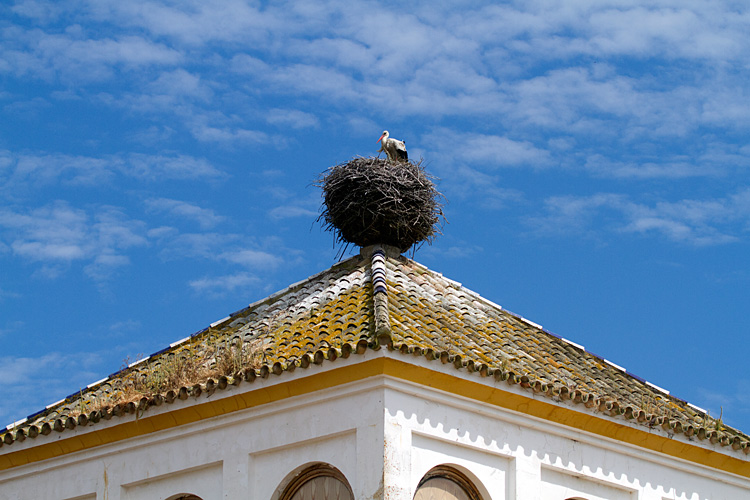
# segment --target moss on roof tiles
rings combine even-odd
[[[237,383],[237,376],[249,380],[301,366],[372,347],[377,348],[374,296],[370,259],[356,256],[235,313],[182,342],[38,414],[0,439],[12,443],[19,431],[25,436],[54,426],[60,430],[74,427],[77,421],[89,425],[101,418],[146,408],[150,405],[198,394],[209,386]],[[387,308],[391,347],[404,353],[416,353],[493,376],[554,398],[571,399],[597,411],[603,411],[651,426],[658,425],[726,444],[750,451],[750,443],[746,435],[728,428],[684,402],[660,391],[598,357],[483,299],[472,292],[415,262],[400,256],[385,259]],[[147,395],[144,399],[106,408],[106,402],[115,403],[124,380],[142,379],[177,360],[188,360],[193,355],[210,366],[231,346],[241,346],[242,370],[211,376],[217,379]],[[87,413],[87,406],[105,401],[104,411]]]

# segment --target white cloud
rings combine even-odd
[[[230,70],[241,75],[253,75],[259,77],[269,72],[273,69],[264,61],[248,54],[241,53],[233,56],[229,63]]]
[[[549,166],[551,162],[551,157],[548,151],[537,147],[529,141],[517,141],[503,136],[457,132],[446,129],[439,129],[423,137],[423,143],[432,147],[437,150],[437,154],[441,157],[441,162],[459,162],[478,163],[484,167],[499,166],[530,166],[535,168]]]
[[[702,102],[706,99],[698,89],[690,87],[685,79],[679,84],[665,85],[666,79],[658,83],[651,76],[636,78],[615,74],[610,68],[599,75],[595,67],[571,67],[549,71],[541,75],[509,83],[506,87],[509,95],[515,104],[508,110],[510,116],[529,126],[538,126],[568,134],[583,134],[591,138],[608,141],[623,140],[628,143],[657,136],[680,137],[693,130],[700,124]]]
[[[145,0],[128,2],[121,2],[109,0],[95,0],[89,2],[89,13],[104,22],[114,22],[146,30],[157,38],[168,37],[176,42],[190,46],[199,46],[214,42],[232,42],[257,45],[267,38],[270,30],[285,30],[280,14],[289,9],[269,7],[261,10],[241,0],[215,1],[185,1],[172,5],[162,2]]]
[[[325,65],[341,66],[362,71],[366,71],[377,62],[376,54],[368,45],[357,40],[325,37],[308,40],[294,39],[288,48],[290,55],[302,58],[311,58]],[[260,68],[256,63],[255,68]]]
[[[191,73],[181,68],[172,71],[164,72],[154,81],[148,84],[146,89],[154,94],[186,97],[206,102],[211,100],[213,96],[213,92],[209,86],[203,81],[200,76]]]
[[[537,234],[592,234],[596,231],[625,233],[656,234],[676,242],[698,246],[726,244],[736,241],[747,228],[747,220],[750,215],[750,189],[743,189],[730,196],[708,200],[693,200],[687,199],[674,202],[657,202],[650,205],[631,201],[628,196],[606,193],[582,197],[568,196],[549,197],[545,202],[545,214],[527,218],[527,222]]]
[[[536,233],[545,235],[554,234],[567,234],[588,231],[595,217],[600,216],[603,210],[615,208],[615,210],[624,211],[628,205],[627,196],[604,193],[584,197],[566,196],[554,196],[545,200],[545,214],[540,216],[532,216],[527,219],[528,224],[533,227]]]
[[[452,259],[466,259],[473,258],[484,252],[484,249],[480,246],[464,243],[460,245],[454,245],[442,248],[435,246],[431,246],[423,250],[425,253],[434,257]]]
[[[692,177],[701,177],[717,175],[721,172],[715,165],[702,165],[691,163],[687,161],[666,161],[662,163],[650,162],[637,163],[633,162],[614,161],[596,153],[585,160],[585,168],[593,175],[600,177],[610,177],[628,179],[680,179]]]
[[[270,217],[274,219],[282,219],[298,217],[316,218],[319,214],[312,210],[297,206],[289,205],[277,206],[269,212]]]
[[[10,335],[14,338],[22,332],[25,326],[24,322],[19,320],[6,322],[4,325],[0,326],[0,338],[6,335]],[[11,297],[15,298],[15,293],[9,292]],[[2,300],[1,296],[0,300]]]
[[[691,5],[655,6],[651,8],[637,7],[626,9],[613,8],[592,13],[587,22],[588,30],[592,32],[588,49],[595,53],[649,56],[657,52],[671,57],[692,58],[736,58],[745,44],[736,30],[748,21],[724,16],[728,13],[720,9],[711,9],[708,2],[695,2]]]
[[[11,299],[20,298],[22,295],[19,293],[13,291],[5,290],[1,288],[0,289],[0,302],[1,302],[7,299]],[[0,334],[2,334],[2,330],[0,328]]]
[[[119,321],[114,323],[109,326],[109,331],[116,333],[129,332],[138,330],[142,328],[142,323],[137,320],[128,319],[130,320]]]
[[[170,226],[160,226],[158,227],[152,228],[147,231],[148,238],[163,239],[177,236],[179,233],[178,229]]]
[[[194,204],[178,200],[163,198],[153,198],[145,201],[147,208],[156,211],[165,212],[175,216],[195,220],[203,229],[212,228],[224,220],[224,217],[217,215],[213,210],[202,208]]]
[[[333,67],[326,67],[305,63],[298,63],[285,66],[280,66],[274,71],[262,76],[272,85],[279,86],[281,90],[286,89],[304,94],[311,94],[319,97],[326,101],[335,102],[343,99],[349,101],[363,97],[357,90],[358,85],[348,73]]]
[[[156,125],[134,132],[129,136],[135,141],[152,147],[167,143],[171,138],[175,136],[175,129],[169,126],[154,126]]]
[[[276,268],[285,261],[281,254],[288,251],[274,241],[268,241],[260,245],[248,238],[235,234],[207,233],[182,233],[162,243],[164,247],[161,254],[166,258],[193,258],[197,257],[217,262],[227,263],[261,271],[268,271]],[[273,250],[263,250],[268,246]]]
[[[158,155],[133,154],[123,157],[120,170],[123,174],[152,181],[161,180],[197,180],[201,179],[218,180],[226,177],[225,173],[215,167],[208,160],[187,155]]]
[[[263,144],[274,144],[275,141],[266,133],[261,131],[227,127],[220,128],[202,124],[195,124],[192,128],[191,132],[194,137],[200,141],[205,142],[213,142],[233,145],[234,144],[254,145]]]
[[[234,264],[238,264],[250,268],[266,269],[276,267],[283,261],[282,258],[274,254],[264,251],[249,249],[235,249],[218,254],[221,259]]]
[[[499,43],[510,46],[515,50],[551,59],[570,58],[582,55],[605,57],[614,55],[646,58],[656,56],[691,59],[708,58],[732,59],[740,57],[748,42],[742,35],[748,24],[747,15],[730,2],[694,1],[689,3],[669,0],[649,3],[642,7],[635,2],[621,2],[616,0],[597,2],[558,2],[542,1],[513,6],[494,5],[464,12],[462,22],[458,22],[458,33],[481,41],[485,44]]]
[[[0,55],[0,67],[19,77],[32,76],[49,80],[60,79],[69,83],[81,83],[106,80],[114,77],[116,68],[127,70],[150,66],[175,65],[183,59],[179,52],[162,44],[150,41],[142,37],[125,35],[113,38],[97,39],[86,39],[79,27],[73,26],[64,34],[48,33],[38,28],[26,30],[18,27],[6,29],[3,34],[9,48]]]
[[[750,119],[742,76],[729,68],[741,62],[750,45],[746,36],[750,15],[724,2],[662,2],[644,7],[619,2],[579,3],[536,2],[527,4],[477,6],[473,8],[402,6],[397,10],[379,9],[367,3],[331,2],[324,5],[298,1],[261,8],[242,2],[183,2],[179,6],[151,0],[125,2],[99,0],[68,8],[60,15],[75,20],[64,34],[13,28],[5,36],[18,40],[10,52],[30,52],[34,39],[65,52],[66,71],[108,78],[114,69],[123,70],[120,94],[101,93],[100,102],[155,116],[171,112],[198,141],[226,146],[255,145],[285,146],[284,138],[269,135],[258,126],[257,120],[298,129],[317,127],[319,118],[305,111],[281,108],[275,98],[299,95],[334,112],[354,104],[365,113],[399,119],[457,117],[497,124],[500,136],[540,148],[539,132],[631,143],[654,137],[682,137],[703,125],[735,128]],[[110,38],[87,37],[86,28],[92,19],[113,29]],[[20,14],[40,19],[43,2],[26,2],[15,7]],[[33,61],[8,61],[6,65],[20,71]],[[647,74],[639,68],[665,68],[657,74]],[[677,176],[678,168],[664,170],[665,176]],[[126,73],[130,67],[143,68],[137,75]],[[36,64],[41,72],[49,64]],[[506,132],[518,128],[523,134]]]
[[[211,260],[217,260],[217,255],[216,249],[221,246],[235,245],[239,239],[238,235],[231,234],[209,233],[180,233],[165,229],[162,235],[165,239],[161,253],[162,257],[169,259],[180,258],[188,258],[199,257]]]
[[[266,119],[271,124],[282,126],[288,126],[294,129],[310,128],[319,126],[318,118],[315,115],[297,110],[291,109],[280,109],[276,108],[268,111]]]
[[[66,354],[55,351],[36,357],[22,357],[6,356],[0,357],[0,379],[4,381],[0,388],[0,399],[14,403],[0,407],[0,425],[6,425],[33,412],[44,409],[45,405],[53,403],[97,378],[96,366],[101,362],[101,357],[95,353],[82,353]],[[66,374],[62,377],[49,377],[41,388],[37,382],[37,373],[55,373]]]
[[[630,221],[621,229],[626,232],[647,233],[660,233],[672,240],[697,245],[713,245],[733,242],[738,240],[737,236],[726,232],[733,232],[734,228],[729,227],[725,229],[726,224],[739,217],[750,215],[746,210],[742,213],[735,211],[737,205],[730,199],[721,199],[708,201],[684,200],[675,203],[661,202],[650,208],[640,205],[630,206],[627,215]]]
[[[130,258],[125,255],[121,255],[107,252],[96,255],[92,262],[84,267],[84,272],[91,278],[97,281],[104,281],[110,278],[118,268],[124,267],[130,265]]]
[[[129,259],[121,253],[123,250],[146,245],[147,241],[143,234],[145,225],[140,221],[128,219],[122,212],[113,207],[99,206],[90,214],[83,210],[70,207],[66,202],[59,201],[43,207],[23,212],[15,212],[8,209],[0,209],[0,235],[8,242],[13,254],[30,261],[42,263],[46,268],[45,274],[56,275],[55,266],[66,265],[77,261],[90,262],[88,270],[92,276],[104,277],[108,271],[127,264]]]
[[[726,81],[712,82],[707,88],[702,89],[700,106],[701,114],[701,123],[732,129],[739,127],[747,128],[750,124],[750,91],[747,87],[736,82]]]
[[[454,196],[471,200],[484,208],[495,210],[504,208],[510,203],[518,203],[524,199],[523,193],[515,189],[499,187],[501,182],[498,176],[488,174],[460,163],[454,164],[442,160],[437,166],[439,168],[438,172],[443,182],[439,185],[439,189],[444,189],[444,193],[449,200]]]
[[[112,179],[117,162],[109,159],[73,156],[58,154],[16,154],[8,153],[7,159],[10,165],[7,169],[6,186],[10,186],[15,190],[19,185],[30,184],[35,186],[53,184],[58,182],[68,185],[96,185],[107,182]]]
[[[90,242],[87,237],[89,233],[88,218],[84,211],[71,208],[65,203],[59,202],[49,206],[34,210],[29,213],[15,213],[7,209],[0,211],[0,226],[5,228],[10,233],[9,242],[14,253],[23,257],[39,261],[68,261],[81,259],[91,254]]]
[[[56,19],[66,10],[66,6],[58,2],[50,2],[42,0],[20,0],[13,5],[10,10],[18,15],[30,18],[45,24]]]
[[[0,154],[0,191],[10,196],[16,196],[48,185],[77,186],[99,186],[112,183],[118,175],[152,181],[159,181],[179,179],[186,180],[218,180],[227,176],[207,160],[186,155],[151,155],[134,153],[96,157],[74,156],[62,154],[26,153],[21,154],[4,151]]]
[[[246,272],[234,274],[215,277],[206,277],[199,279],[190,281],[189,284],[191,288],[198,293],[206,293],[212,296],[220,296],[240,290],[245,290],[252,287],[258,286],[261,282],[260,278]]]
[[[5,382],[2,386],[7,387],[20,385],[30,380],[34,379],[34,373],[39,373],[39,370],[46,371],[57,371],[69,367],[73,367],[80,361],[84,359],[87,363],[98,358],[90,354],[84,353],[77,355],[67,356],[57,352],[52,352],[36,358],[20,357],[14,358],[6,357],[0,358],[0,378]]]
[[[740,422],[745,421],[750,414],[750,379],[742,378],[732,380],[729,384],[721,385],[721,392],[716,385],[709,388],[703,387],[698,387],[697,389],[700,396],[704,401],[699,404],[710,411],[710,415],[715,418],[721,417],[725,425],[736,426],[735,422]]]
[[[7,27],[2,36],[11,43],[5,59],[6,71],[65,74],[81,69],[83,84],[75,97],[99,92],[101,102],[158,118],[168,113],[180,126],[147,129],[143,140],[176,137],[185,132],[206,145],[285,147],[286,139],[263,130],[264,123],[299,129],[318,127],[323,113],[343,115],[360,130],[383,121],[424,120],[456,119],[475,131],[456,134],[443,126],[422,137],[423,149],[436,152],[438,167],[456,194],[483,192],[486,206],[520,198],[519,193],[499,188],[500,179],[487,173],[492,167],[528,167],[582,164],[593,176],[623,179],[673,179],[726,174],[728,162],[746,166],[749,155],[720,144],[675,155],[673,149],[684,147],[680,141],[704,127],[729,131],[727,142],[742,134],[750,116],[743,58],[750,46],[747,34],[750,18],[746,10],[726,2],[666,0],[642,6],[619,1],[561,3],[550,1],[473,7],[403,5],[393,11],[358,2],[293,2],[261,8],[241,1],[168,3],[151,0],[100,0],[44,11],[42,1],[16,4],[16,13],[45,23],[64,19],[67,29]],[[115,155],[111,157],[82,158],[27,155],[27,165],[0,177],[16,180],[94,185],[112,181],[117,174],[150,180],[221,178],[221,172],[206,160],[181,156]],[[632,232],[666,234],[696,240],[697,224],[658,215],[633,220],[623,227]],[[115,71],[124,90],[88,86],[84,78],[109,78]],[[274,217],[312,215],[312,211],[285,205],[269,212]],[[624,145],[650,152],[617,158],[611,152]],[[598,209],[626,213],[624,206],[606,204]],[[111,28],[105,35],[91,30],[92,22]],[[724,233],[708,235],[708,225],[702,229],[710,240],[719,241]],[[57,54],[61,63],[43,64]],[[705,139],[719,143],[708,130]],[[353,104],[359,116],[350,118]]]

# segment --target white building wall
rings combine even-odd
[[[339,469],[351,484],[356,500],[411,500],[422,476],[434,466],[447,464],[456,467],[472,479],[485,500],[563,500],[574,496],[590,500],[741,500],[750,497],[750,480],[643,450],[491,406],[387,377],[374,378],[237,412],[0,472],[0,500],[169,500],[182,493],[193,493],[205,500],[274,500],[280,485],[307,464],[323,461]],[[305,370],[287,376],[261,380],[213,395],[222,397],[307,375]],[[150,411],[165,412],[177,407],[166,405]],[[191,399],[174,405],[196,404]],[[30,439],[19,446],[34,446]],[[117,425],[116,418],[104,425]]]
[[[477,481],[476,485],[486,500],[522,500],[529,499],[562,500],[578,496],[587,500],[605,500],[724,499],[729,500],[750,499],[750,481],[744,478],[574,430],[524,415],[496,408],[392,379],[387,382],[391,390],[387,392],[386,428],[400,428],[399,434],[389,434],[411,445],[401,448],[400,462],[410,464],[408,485],[395,500],[411,500],[423,475],[436,465],[451,464]]]
[[[182,493],[196,494],[204,500],[245,500],[259,498],[269,500],[286,477],[313,462],[325,462],[339,469],[349,481],[357,498],[382,497],[383,429],[383,386],[375,379],[261,406],[82,451],[0,472],[0,500],[54,500],[168,500]],[[14,450],[72,436],[86,430],[77,429],[14,444]],[[148,410],[156,414],[195,403],[190,399]],[[260,389],[276,380],[259,380],[244,388]],[[100,428],[121,423],[123,419],[101,422]],[[225,398],[240,388],[230,388],[220,395]]]

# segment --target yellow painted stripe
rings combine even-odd
[[[384,365],[381,360],[376,360],[325,371],[315,375],[246,392],[230,397],[206,402],[152,416],[144,416],[106,429],[96,430],[78,435],[0,456],[0,470],[7,469],[52,458],[102,445],[140,436],[257,406],[305,394],[382,374]]]
[[[385,365],[384,374],[469,398],[478,401],[520,412],[573,428],[634,445],[671,456],[750,478],[750,462],[710,450],[695,446],[678,439],[671,439],[589,414],[576,411],[540,400],[504,391],[476,382],[465,380],[392,359],[388,359]]]
[[[369,361],[329,370],[307,377],[262,388],[149,417],[145,416],[107,429],[96,430],[68,438],[0,456],[0,471],[151,433],[269,403],[326,389],[380,375],[387,375],[525,414],[692,462],[750,478],[750,462],[690,444],[678,439],[670,439],[590,414],[579,412],[541,400],[507,392],[478,382],[469,381],[390,358],[378,358]]]

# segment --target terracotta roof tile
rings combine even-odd
[[[523,387],[554,399],[570,399],[591,409],[651,426],[657,426],[750,453],[750,438],[734,429],[722,428],[702,410],[629,373],[617,365],[586,351],[579,345],[559,337],[485,299],[440,274],[401,256],[385,258],[385,252],[376,247],[296,284],[255,303],[170,346],[28,417],[0,435],[0,446],[55,430],[60,432],[81,425],[95,425],[98,420],[145,410],[150,406],[207,393],[244,381],[248,381],[330,359],[347,356],[384,344],[401,353],[418,354]],[[252,352],[238,372],[227,373],[131,401],[115,402],[124,380],[145,376],[157,366],[169,366],[170,361],[196,355],[200,358],[215,359],[219,348],[230,345],[252,346]],[[93,402],[109,400],[109,405],[89,412]]]

